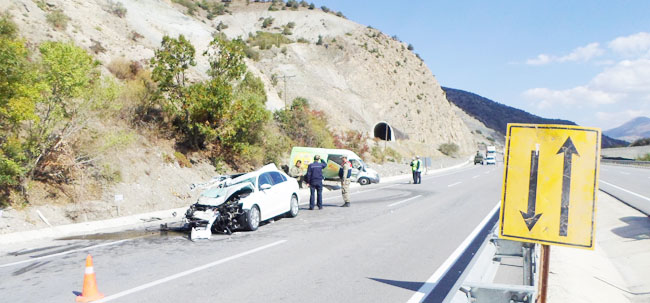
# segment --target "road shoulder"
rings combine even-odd
[[[633,303],[650,301],[650,280],[646,277],[650,276],[650,218],[630,207],[621,203],[605,193],[599,192],[596,228],[596,242],[594,251],[554,246],[551,251],[548,302],[628,302]]]

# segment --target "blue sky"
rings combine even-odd
[[[377,28],[389,35],[396,35],[404,42],[413,44],[416,52],[423,58],[441,85],[473,92],[498,102],[513,106],[544,117],[572,120],[581,125],[599,127],[605,130],[619,125],[637,116],[650,116],[650,1],[417,1],[323,0],[314,3],[343,13],[350,20]]]

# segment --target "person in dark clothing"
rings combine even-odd
[[[319,209],[322,209],[322,199],[323,179],[322,169],[326,167],[327,165],[320,157],[319,155],[315,155],[313,163],[309,164],[305,178],[305,180],[310,188],[310,205],[309,209],[313,211],[315,199],[314,194],[316,190],[317,196],[317,205]]]
[[[410,164],[412,171],[413,184],[416,184],[417,182],[416,165],[415,157],[412,157],[412,162],[411,160]]]

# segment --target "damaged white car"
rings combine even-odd
[[[248,173],[214,178],[209,187],[201,194],[196,203],[187,210],[184,219],[191,230],[190,238],[193,240],[198,239],[210,239],[212,232],[231,234],[234,230],[243,229],[252,231],[256,230],[261,222],[285,214],[290,217],[298,216],[299,209],[299,196],[298,191],[299,187],[297,181],[278,169],[274,164],[269,164],[256,171]]]

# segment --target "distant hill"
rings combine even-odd
[[[505,136],[506,128],[508,123],[556,124],[569,125],[577,125],[576,123],[568,120],[543,118],[529,113],[525,111],[502,104],[470,92],[446,87],[442,87],[446,94],[448,100],[453,103],[467,113],[483,123],[488,127]],[[611,138],[603,134],[602,148],[608,147],[627,146],[628,142]]]
[[[634,141],[638,139],[650,137],[650,118],[646,117],[638,117],[629,121],[618,127],[605,131],[603,132],[608,136],[619,139],[629,141]]]

